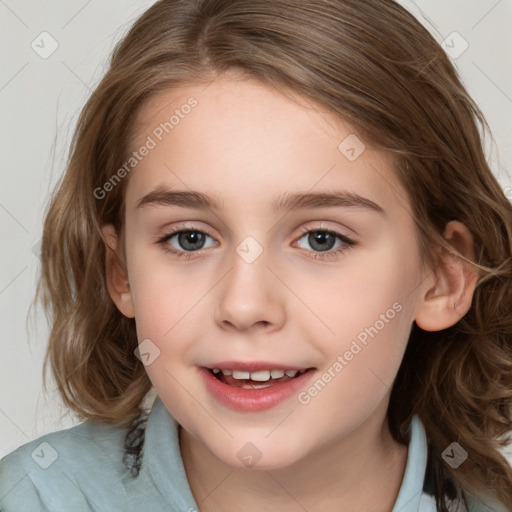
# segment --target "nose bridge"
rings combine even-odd
[[[267,324],[281,324],[284,307],[281,300],[282,298],[276,278],[268,268],[270,252],[259,243],[254,236],[249,235],[244,238],[234,249],[230,262],[231,269],[225,277],[225,281],[216,308],[216,321],[220,324],[227,322],[241,329],[246,329],[259,322]]]

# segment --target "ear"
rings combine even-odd
[[[465,225],[457,221],[451,221],[446,225],[444,237],[453,247],[453,252],[442,248],[436,265],[431,276],[425,282],[425,287],[416,310],[415,321],[420,328],[426,331],[437,331],[445,329],[454,325],[469,311],[479,274],[473,266],[458,256],[458,253],[474,262],[475,256],[472,235]]]
[[[126,269],[120,257],[119,244],[119,239],[114,227],[112,224],[107,224],[101,227],[103,234],[107,243],[106,250],[106,259],[105,263],[106,267],[107,284],[109,295],[120,311],[128,318],[135,318],[135,312],[131,292]]]

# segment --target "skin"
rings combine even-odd
[[[122,244],[111,224],[103,227],[110,249],[107,264],[109,293],[123,315],[135,318],[139,342],[149,337],[161,353],[146,369],[162,401],[181,425],[180,446],[190,486],[202,512],[225,510],[260,511],[338,510],[390,512],[396,499],[406,464],[407,448],[392,440],[386,417],[391,387],[404,353],[413,321],[426,330],[440,330],[454,324],[469,310],[476,280],[475,271],[460,258],[441,259],[434,269],[422,263],[417,234],[406,193],[393,173],[392,156],[368,146],[355,161],[350,161],[337,149],[340,142],[355,131],[349,124],[303,99],[294,101],[266,85],[228,72],[209,84],[193,84],[160,93],[144,107],[134,128],[133,145],[138,148],[155,127],[193,95],[199,103],[131,172],[126,191],[125,260],[121,251]],[[196,369],[210,362],[267,360],[300,367],[315,367],[318,377],[349,349],[352,341],[397,302],[403,308],[306,406],[294,397],[269,410],[249,413],[230,410],[210,396]],[[275,214],[269,205],[284,192],[329,192],[335,189],[356,193],[377,203],[385,214],[358,207],[306,209]],[[136,208],[137,201],[160,184],[179,190],[195,190],[219,197],[223,204],[220,210],[209,211],[162,205]],[[192,231],[209,231],[203,249],[188,260],[169,254],[154,240],[184,225]],[[356,245],[323,261],[314,257],[322,252],[311,245],[301,228],[333,230],[356,241]],[[466,257],[473,257],[472,236],[460,222],[449,222],[444,236]],[[264,250],[254,262],[248,264],[235,250],[247,236],[252,236]],[[263,455],[254,468],[248,470],[236,455],[247,442],[253,443]],[[166,244],[186,252],[176,236]]]

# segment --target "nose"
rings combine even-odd
[[[276,276],[276,270],[269,267],[269,262],[265,250],[253,261],[249,258],[245,258],[243,252],[235,252],[230,260],[231,268],[219,284],[215,314],[215,322],[224,330],[243,331],[264,329],[268,332],[280,329],[284,323],[285,315],[286,288]]]

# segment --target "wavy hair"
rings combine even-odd
[[[486,161],[480,127],[490,133],[485,118],[465,89],[452,63],[436,40],[412,14],[392,0],[160,0],[148,9],[114,48],[107,72],[82,109],[71,145],[67,167],[46,208],[42,242],[42,266],[35,299],[41,302],[52,323],[45,365],[51,368],[64,403],[81,417],[113,422],[133,421],[151,384],[142,363],[134,356],[137,340],[134,319],[125,318],[110,299],[106,284],[105,265],[107,246],[100,227],[111,222],[122,235],[124,218],[124,193],[129,176],[100,199],[96,193],[129,158],[131,129],[144,103],[157,93],[176,86],[210,80],[226,70],[235,70],[285,92],[297,93],[350,123],[366,143],[396,156],[394,171],[407,191],[424,256],[435,263],[435,247],[454,251],[442,237],[446,223],[455,219],[465,224],[473,235],[479,278],[470,310],[454,327],[438,332],[424,332],[414,323],[408,346],[393,387],[387,414],[394,439],[405,443],[412,416],[417,414],[424,423],[435,473],[437,510],[447,510],[446,496],[460,488],[459,498],[481,495],[498,500],[512,510],[512,470],[499,449],[506,445],[512,426],[512,207]],[[442,451],[455,440],[471,454],[456,471],[442,461]]]

